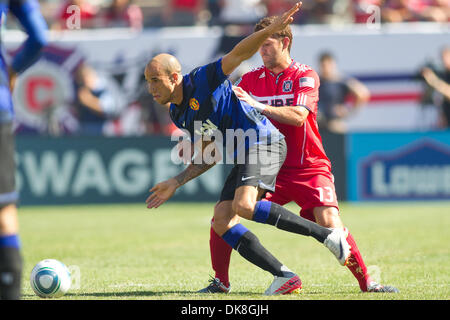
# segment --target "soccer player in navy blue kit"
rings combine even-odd
[[[22,25],[24,30],[29,36],[15,56],[9,68],[0,53],[0,300],[15,300],[20,299],[22,264],[22,259],[20,251],[20,242],[18,232],[18,224],[16,203],[19,195],[15,189],[15,171],[13,126],[14,114],[11,93],[17,76],[36,61],[42,48],[46,45],[47,41],[46,35],[47,25],[39,9],[39,3],[35,0],[0,0],[0,27],[2,23],[1,19],[10,11]]]
[[[282,135],[263,114],[248,104],[238,99],[233,91],[231,82],[227,78],[241,63],[252,56],[266,39],[292,22],[292,17],[299,9],[302,3],[298,3],[266,28],[249,36],[236,45],[231,52],[215,62],[195,69],[185,76],[181,76],[181,68],[177,59],[169,54],[159,54],[146,65],[145,77],[149,85],[149,91],[157,102],[161,104],[171,103],[169,112],[174,123],[189,134],[195,144],[198,140],[202,146],[199,156],[204,155],[212,140],[211,136],[220,137],[220,141],[232,155],[235,164],[226,181],[219,200],[215,207],[214,214],[213,228],[226,242],[248,261],[269,272],[274,276],[274,281],[266,291],[266,295],[285,294],[298,291],[301,287],[300,278],[280,262],[263,247],[255,235],[239,222],[239,217],[275,226],[283,230],[313,237],[333,252],[341,264],[345,264],[350,254],[349,247],[341,230],[330,230],[298,216],[278,205],[269,201],[258,201],[267,190],[273,190],[277,174],[286,157],[286,144]],[[195,160],[176,177],[157,184],[150,190],[151,194],[146,200],[148,208],[157,208],[170,198],[179,187],[211,168],[216,162],[204,161],[198,164]],[[228,134],[239,131],[243,133],[256,133],[257,139],[241,140],[241,144],[229,143],[235,136]],[[267,157],[263,162],[262,154]],[[234,148],[227,148],[231,144]]]

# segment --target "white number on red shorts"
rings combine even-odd
[[[316,188],[319,192],[320,201],[323,202],[324,200],[324,188],[326,197],[325,202],[333,202],[334,198],[334,193],[332,188],[327,186],[328,187],[318,187]]]

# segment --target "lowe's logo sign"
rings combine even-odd
[[[361,196],[365,200],[433,200],[444,199],[448,200],[450,197],[450,147],[429,139],[424,139],[408,145],[404,148],[393,151],[374,154],[362,161],[359,167],[359,174],[361,181],[362,192]]]

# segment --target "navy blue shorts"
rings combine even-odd
[[[219,202],[234,199],[236,189],[242,186],[254,186],[267,191],[274,191],[277,176],[286,158],[287,148],[285,140],[283,139],[268,145],[264,144],[260,145],[256,145],[249,148],[245,155],[245,162],[237,164],[232,169],[227,178],[221,193]]]

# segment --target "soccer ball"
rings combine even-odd
[[[71,274],[65,265],[60,261],[53,259],[45,259],[36,264],[31,273],[30,282],[32,289],[39,297],[46,298],[57,298],[63,296],[69,289],[71,285]]]

